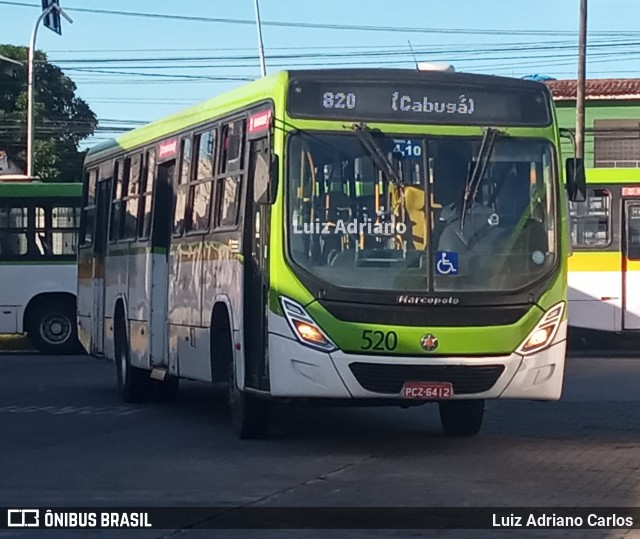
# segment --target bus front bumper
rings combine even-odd
[[[346,353],[339,350],[331,353],[322,352],[301,344],[293,336],[271,333],[269,337],[269,366],[271,395],[275,397],[298,398],[375,399],[402,399],[402,386],[407,382],[452,381],[454,389],[453,399],[489,399],[504,398],[542,400],[558,400],[561,395],[564,373],[566,346],[566,322],[564,322],[550,347],[534,355],[524,356],[514,353],[505,356],[471,357],[422,357],[382,356]]]

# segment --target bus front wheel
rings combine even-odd
[[[442,427],[447,436],[456,437],[466,437],[475,436],[480,430],[482,425],[484,413],[485,400],[450,400],[450,401],[439,401],[439,409]]]
[[[58,355],[75,353],[79,348],[76,323],[75,306],[73,301],[57,300],[47,300],[40,303],[30,317],[31,319],[28,323],[28,336],[33,345],[44,354]]]
[[[229,387],[229,405],[234,432],[239,439],[264,439],[268,437],[271,417],[271,403],[265,399],[262,399],[244,391],[238,389],[232,365],[230,366]]]

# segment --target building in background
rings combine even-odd
[[[8,78],[15,78],[17,75],[18,69],[22,64],[19,62],[1,55],[0,56],[0,84],[7,81]],[[5,175],[23,174],[23,170],[11,160],[6,151],[2,148],[0,143],[0,176]],[[0,135],[2,133],[0,129]]]
[[[585,201],[570,203],[570,226],[573,254],[569,259],[569,323],[588,332],[595,330],[637,333],[640,328],[640,79],[591,79],[586,84],[585,137],[585,156],[588,188]],[[560,127],[575,130],[576,80],[550,80],[545,82],[553,93]],[[573,155],[570,142],[563,147],[565,157]]]
[[[22,65],[22,63],[4,56],[0,55],[0,78],[4,76],[9,77],[13,77],[17,76],[18,68]]]
[[[586,89],[586,112],[585,160],[587,168],[640,168],[640,78],[636,79],[595,79],[587,80]],[[575,129],[576,80],[548,80],[544,83],[551,89],[556,105],[560,127]],[[571,155],[571,149],[567,142],[564,155]]]

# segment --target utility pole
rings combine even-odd
[[[576,104],[576,131],[575,138],[576,142],[575,157],[579,159],[584,159],[585,113],[586,74],[586,57],[587,35],[587,0],[580,0],[579,47]]]
[[[259,57],[261,72],[262,77],[266,76],[266,67],[264,50],[262,34],[260,14],[259,7],[259,0],[254,0],[256,21],[257,30],[258,38],[258,47]]]
[[[31,36],[28,52],[28,92],[27,101],[27,166],[26,175],[31,178],[34,170],[33,148],[34,142],[34,65],[35,47],[38,28],[42,21],[46,19],[45,26],[57,33],[61,35],[60,14],[70,23],[74,22],[64,11],[59,5],[59,0],[43,0],[43,11],[35,22]]]

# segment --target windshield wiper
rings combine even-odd
[[[463,198],[463,203],[461,215],[460,234],[463,234],[466,214],[469,212],[474,202],[483,179],[487,167],[490,160],[498,133],[497,129],[489,127],[485,130],[478,153],[476,157],[475,165],[466,183]]]
[[[398,186],[403,186],[403,182],[380,146],[375,140],[369,127],[363,122],[353,124],[352,128],[357,134],[368,152],[371,156],[379,170],[383,172],[390,182]]]

